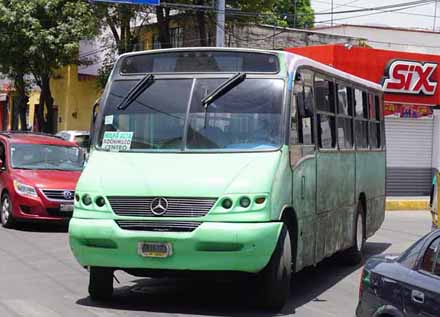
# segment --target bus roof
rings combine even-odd
[[[334,68],[311,59],[300,55],[288,52],[283,52],[285,55],[287,60],[289,73],[294,73],[299,67],[303,66],[315,69],[319,71],[320,70],[331,75],[354,82],[358,84],[366,87],[372,89],[383,92],[382,86],[378,84],[368,80],[364,79],[343,71]]]
[[[287,65],[287,72],[285,75],[289,76],[289,73],[294,73],[299,67],[304,66],[312,68],[316,70],[324,72],[334,76],[354,82],[362,86],[382,92],[383,92],[382,86],[373,82],[361,78],[339,70],[306,57],[300,55],[285,51],[270,50],[247,48],[234,48],[204,47],[185,47],[181,48],[158,49],[152,50],[126,53],[121,55],[118,60],[131,56],[176,52],[195,51],[220,51],[258,53],[262,53],[283,56]]]

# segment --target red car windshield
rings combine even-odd
[[[81,149],[76,147],[41,144],[24,144],[16,143],[11,145],[11,164],[12,168],[21,169],[59,170],[76,171],[82,170],[84,162],[84,155]]]

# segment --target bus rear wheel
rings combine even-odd
[[[290,292],[290,288],[292,269],[292,256],[290,235],[286,227],[283,226],[276,248],[268,264],[259,275],[257,288],[258,296],[258,304],[266,309],[275,310],[281,310],[287,302]]]
[[[355,221],[354,244],[351,248],[343,252],[344,262],[349,265],[358,265],[362,263],[364,258],[365,244],[366,240],[365,225],[365,213],[363,205],[360,201],[357,208],[357,213]]]
[[[90,297],[92,300],[101,301],[109,300],[113,294],[113,269],[109,268],[97,267],[90,267],[89,284],[89,289],[88,287]]]

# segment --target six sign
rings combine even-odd
[[[399,60],[392,60],[389,64],[385,71],[385,77],[383,83],[383,87],[386,92],[409,94],[415,94],[434,95],[437,87],[437,82],[432,79],[433,74],[437,68],[438,64],[428,62],[424,63],[415,61]]]

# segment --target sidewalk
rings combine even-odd
[[[393,197],[391,196],[386,198],[386,211],[403,210],[429,210],[429,196],[406,197]]]

